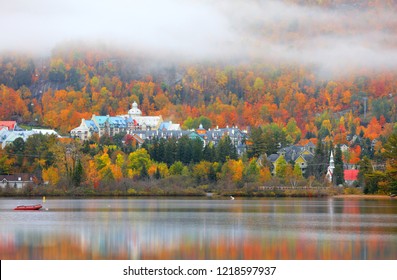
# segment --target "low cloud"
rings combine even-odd
[[[136,50],[167,57],[198,60],[217,60],[232,61],[245,59],[277,63],[294,63],[315,66],[325,72],[342,72],[347,69],[364,68],[379,70],[397,68],[397,20],[394,11],[389,9],[360,7],[349,5],[328,8],[294,4],[290,1],[230,0],[148,0],[144,1],[132,0],[70,0],[66,1],[38,0],[18,0],[8,1],[3,0],[0,14],[0,24],[3,28],[0,50],[31,51],[41,54],[49,53],[54,47],[65,42],[78,41],[93,43],[98,42],[127,50]]]

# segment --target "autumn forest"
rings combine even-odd
[[[293,177],[294,184],[324,186],[326,169],[330,153],[342,145],[348,146],[341,156],[344,165],[360,169],[358,181],[354,186],[367,193],[389,193],[397,188],[396,162],[397,128],[397,69],[394,61],[365,57],[326,56],[318,58],[306,48],[310,38],[325,34],[330,35],[327,40],[318,42],[317,48],[326,49],[340,38],[350,36],[354,38],[369,28],[374,33],[386,32],[391,35],[377,51],[396,50],[397,20],[380,20],[375,16],[384,10],[396,8],[391,1],[303,1],[321,11],[330,11],[344,20],[329,18],[311,27],[305,18],[297,18],[291,21],[270,22],[256,27],[257,35],[247,37],[248,55],[207,59],[200,57],[179,58],[174,54],[168,56],[151,54],[127,48],[66,42],[57,46],[47,55],[30,54],[29,52],[7,51],[0,53],[0,120],[12,120],[25,129],[39,127],[55,129],[65,138],[36,135],[25,142],[17,141],[0,151],[0,174],[26,173],[36,174],[41,189],[27,189],[27,194],[51,193],[57,196],[67,192],[77,194],[111,193],[133,195],[166,194],[201,195],[216,189],[221,194],[260,195],[275,195],[258,191],[258,185],[290,185]],[[126,113],[134,101],[138,103],[143,115],[160,115],[166,120],[181,124],[184,129],[197,129],[200,123],[206,128],[234,126],[247,131],[247,152],[239,158],[225,138],[221,147],[203,147],[189,139],[145,142],[141,147],[136,142],[126,143],[121,141],[121,137],[93,137],[90,141],[82,142],[68,138],[70,130],[78,126],[82,118],[90,119],[93,114],[114,116]],[[278,152],[274,147],[293,145],[305,145],[311,141],[317,147],[312,164],[323,168],[303,175],[290,163],[281,174],[272,175],[272,167],[266,156]],[[251,47],[264,38],[271,44],[281,46],[287,39],[293,46],[282,59],[277,51],[269,47],[269,53]],[[362,9],[367,21],[365,25],[347,19],[357,9]],[[337,10],[342,4],[351,7],[344,13]],[[282,2],[302,4],[298,0]],[[47,181],[50,185],[43,186],[40,181]],[[171,155],[165,156],[165,151],[171,151]],[[188,157],[184,151],[192,151]],[[13,190],[1,190],[4,194]],[[372,44],[366,41],[370,50]],[[364,56],[374,55],[364,52]]]

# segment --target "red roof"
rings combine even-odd
[[[354,181],[358,179],[358,176],[359,170],[353,169],[351,170],[344,170],[344,177],[345,181]]]
[[[14,130],[17,123],[15,122],[17,121],[0,121],[0,126],[4,126],[8,128],[10,130]]]

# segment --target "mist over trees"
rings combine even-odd
[[[97,187],[104,182],[122,184],[123,179],[151,180],[168,178],[172,175],[191,176],[197,184],[210,184],[225,179],[240,187],[247,182],[265,183],[271,180],[271,166],[265,159],[281,147],[314,143],[317,147],[304,177],[313,177],[320,181],[324,178],[331,150],[335,149],[337,184],[343,183],[343,165],[357,166],[368,171],[367,175],[360,172],[358,184],[368,193],[388,190],[384,174],[393,179],[393,154],[390,149],[396,129],[397,113],[396,22],[394,1],[304,1],[294,0],[272,1],[228,1],[229,5],[211,4],[197,0],[195,6],[180,4],[178,13],[192,18],[182,26],[176,8],[175,0],[159,1],[159,7],[172,12],[173,18],[165,12],[158,14],[143,3],[118,0],[114,4],[123,3],[126,11],[118,11],[110,16],[114,21],[97,22],[97,34],[85,25],[94,16],[107,15],[107,10],[99,5],[88,11],[83,3],[78,18],[70,18],[69,9],[78,1],[60,2],[65,11],[61,16],[50,1],[40,0],[33,5],[26,2],[17,9],[13,0],[0,10],[0,22],[5,26],[7,21],[25,22],[20,13],[29,8],[35,23],[35,29],[19,30],[19,25],[10,26],[5,32],[0,55],[0,120],[16,120],[23,128],[40,127],[54,128],[65,136],[84,119],[90,119],[92,115],[124,115],[136,101],[144,115],[160,115],[166,120],[181,124],[184,129],[197,129],[201,124],[204,129],[233,126],[247,131],[247,153],[239,159],[229,139],[224,137],[216,147],[183,138],[178,141],[159,139],[138,148],[134,142],[123,145],[121,137],[105,137],[81,144],[73,143],[80,157],[74,158],[65,153],[70,146],[56,145],[54,139],[29,138],[25,143],[18,140],[0,152],[0,173],[30,172],[41,173],[52,185],[75,188],[91,183]],[[36,15],[47,12],[69,23],[62,32],[48,36],[49,19]],[[157,17],[126,17],[123,26],[115,16],[129,13],[138,5],[143,13],[152,11]],[[288,163],[277,172],[280,178],[295,178],[293,184],[302,176]],[[107,39],[114,43],[93,43],[98,37]],[[32,32],[37,40],[30,42],[27,32]],[[61,34],[69,34],[72,39],[66,43]],[[163,35],[157,32],[159,23],[164,27]],[[130,26],[143,26],[140,33]],[[28,46],[31,50],[21,49],[16,46]],[[138,156],[145,161],[135,163]],[[203,15],[207,15],[207,22],[202,21]]]

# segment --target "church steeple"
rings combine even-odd
[[[326,176],[331,183],[333,179],[333,173],[335,168],[334,161],[333,153],[331,150],[329,165],[328,167]]]

